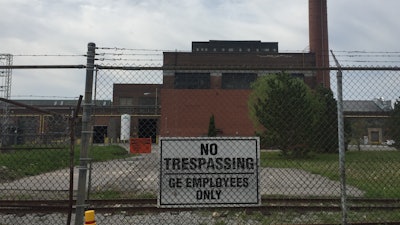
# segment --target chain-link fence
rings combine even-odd
[[[151,57],[143,62],[133,65],[118,65],[105,60],[94,65],[93,102],[82,107],[90,107],[88,119],[80,110],[78,120],[73,119],[76,101],[62,113],[45,112],[8,103],[2,114],[0,169],[0,187],[2,203],[10,205],[2,208],[0,224],[52,224],[56,221],[71,223],[67,210],[80,207],[96,210],[96,224],[337,224],[342,222],[344,215],[349,223],[394,223],[399,221],[399,185],[400,157],[397,149],[399,141],[399,105],[395,102],[399,97],[399,70],[395,68],[342,67],[344,126],[339,129],[344,131],[345,163],[345,174],[341,173],[338,153],[337,68],[330,68],[330,89],[314,84],[311,79],[322,69],[302,68],[248,68],[235,66],[220,68],[199,65],[185,68],[163,66],[158,62],[150,62],[160,54],[143,53],[140,57]],[[85,187],[85,205],[76,205],[77,198],[81,197],[79,191],[80,172],[86,169],[82,161],[87,162],[87,173]],[[80,138],[82,132],[89,135],[88,157],[82,157],[80,150],[86,147]],[[98,48],[97,58],[112,53],[113,49]],[[90,131],[80,129],[87,121]],[[24,212],[27,207],[36,212]]]
[[[72,215],[73,195],[74,146],[71,142],[79,132],[73,133],[75,129],[75,121],[69,108],[56,111],[47,110],[49,105],[53,105],[55,101],[47,102],[47,107],[36,107],[23,101],[14,101],[2,98],[1,102],[3,111],[1,117],[0,187],[1,209],[0,224],[24,224],[38,221],[38,214],[34,214],[29,218],[22,216],[26,213],[26,209],[36,212],[49,213],[46,220],[55,221],[59,220],[60,215],[65,218]],[[58,211],[64,212],[59,215],[51,214]],[[40,204],[46,202],[45,206]]]
[[[102,177],[91,181],[96,186],[91,189],[92,199],[100,198],[121,199],[131,198],[139,200],[154,199],[142,207],[148,211],[126,211],[106,217],[99,215],[100,220],[125,222],[140,221],[144,224],[164,223],[169,224],[301,224],[341,223],[343,209],[349,222],[383,222],[398,221],[398,190],[399,153],[396,148],[397,129],[392,125],[396,123],[395,102],[399,94],[397,84],[400,78],[398,69],[389,68],[346,68],[342,69],[343,81],[343,98],[346,174],[346,191],[341,190],[338,148],[337,93],[336,69],[330,72],[331,90],[317,86],[304,85],[317,70],[269,69],[220,69],[200,67],[184,68],[127,67],[103,63],[98,67],[96,101],[113,98],[112,107],[97,107],[93,124],[103,128],[101,137],[107,145],[119,144],[132,153],[130,157],[117,161],[92,165],[92,176]],[[252,147],[244,146],[236,138],[259,136],[261,150],[258,158],[246,154]],[[201,141],[210,144],[216,142],[221,150],[215,155],[203,156]],[[146,138],[152,143],[150,153],[146,147],[137,143]],[[256,177],[251,177],[251,167],[259,164]],[[344,196],[346,206],[341,208],[341,200]],[[246,206],[242,200],[253,203]],[[168,213],[159,213],[160,207]],[[170,144],[170,138],[178,143]],[[192,137],[189,142],[185,137]],[[158,208],[155,202],[158,197]]]

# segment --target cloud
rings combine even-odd
[[[351,1],[341,0],[337,0],[333,1],[328,1],[328,7],[330,44],[332,48],[343,50],[366,50],[372,51],[377,50],[394,51],[398,50],[398,39],[400,36],[400,24],[398,21],[398,9],[400,6],[400,2],[395,0],[378,1],[372,0],[355,0]]]
[[[308,45],[308,0],[209,0],[111,0],[16,0],[12,1],[0,0],[1,7],[0,34],[1,52],[15,54],[85,54],[87,43],[92,42],[101,47],[116,47],[138,49],[190,50],[192,41],[223,40],[255,40],[279,42],[279,51],[300,51],[306,49]],[[336,50],[374,50],[397,51],[400,34],[400,24],[398,20],[397,11],[400,6],[400,1],[396,0],[379,1],[375,0],[328,0],[328,20],[330,48]],[[23,95],[48,92],[48,96],[55,95],[76,96],[78,87],[81,88],[85,72],[81,70],[14,70],[12,95]],[[28,57],[14,56],[14,64],[85,64],[86,60],[81,57]]]

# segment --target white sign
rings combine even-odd
[[[160,190],[158,198],[158,206],[163,207],[239,207],[255,205],[259,205],[261,201],[259,186],[259,159],[260,154],[258,137],[204,137],[199,138],[160,138]]]

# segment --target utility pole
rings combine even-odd
[[[83,107],[82,124],[81,145],[79,169],[78,188],[76,206],[76,210],[75,225],[83,225],[84,221],[84,214],[86,206],[85,201],[86,201],[87,187],[88,161],[90,160],[88,157],[90,140],[92,133],[92,124],[90,123],[92,114],[92,104],[93,80],[95,65],[94,66],[95,58],[95,51],[96,47],[95,43],[88,43],[86,75],[85,91]]]

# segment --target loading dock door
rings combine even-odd
[[[155,143],[156,141],[157,129],[157,119],[139,119],[138,130],[138,137],[141,138],[150,138],[152,139],[152,143]]]
[[[104,143],[105,139],[105,138],[107,135],[107,126],[94,126],[93,129],[93,143]]]

